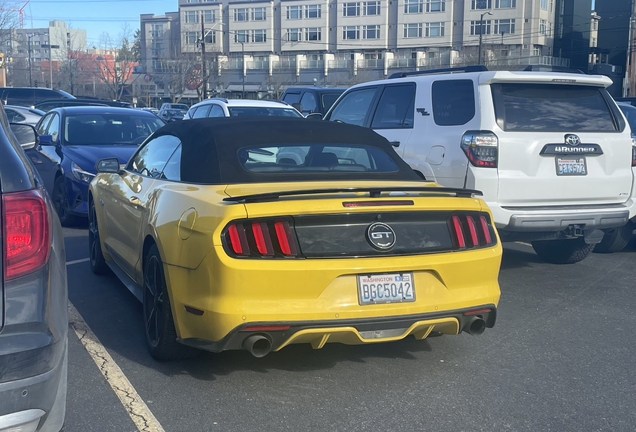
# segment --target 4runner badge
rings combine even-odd
[[[580,139],[577,135],[573,134],[566,134],[565,137],[565,144],[567,144],[571,146],[577,146],[581,143]]]

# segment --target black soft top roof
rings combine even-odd
[[[190,183],[215,184],[256,183],[291,181],[347,180],[393,180],[416,181],[421,179],[397,154],[387,140],[370,129],[348,124],[295,118],[244,117],[246,118],[201,118],[170,123],[155,132],[152,136],[172,135],[178,137],[182,143],[181,158],[181,180]],[[329,145],[338,144],[364,145],[381,149],[391,157],[399,167],[396,172],[253,172],[245,170],[240,163],[238,153],[241,148],[253,146],[275,146],[287,144],[303,145],[316,143]]]

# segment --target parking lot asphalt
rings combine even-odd
[[[145,348],[140,304],[114,276],[94,276],[87,262],[76,262],[87,257],[87,236],[85,228],[65,229],[68,265],[69,298],[166,431],[489,431],[636,431],[636,347],[631,343],[636,325],[636,240],[624,252],[606,255],[594,254],[578,264],[561,266],[542,263],[527,244],[506,244],[500,277],[502,293],[497,324],[480,336],[459,335],[364,346],[327,345],[320,351],[305,345],[291,346],[258,360],[246,352],[203,353],[188,361],[161,363],[152,359]],[[69,338],[69,383],[65,432],[116,431],[138,430],[96,365],[71,330]]]

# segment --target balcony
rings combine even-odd
[[[300,69],[324,69],[325,65],[325,64],[324,60],[301,60],[299,63]]]
[[[328,68],[331,69],[351,69],[353,66],[353,60],[340,59],[338,60],[329,60],[328,63]]]

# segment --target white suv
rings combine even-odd
[[[210,98],[196,104],[191,107],[184,117],[184,120],[195,118],[212,117],[232,117],[255,116],[299,117],[304,117],[296,109],[284,102],[242,99]]]
[[[529,71],[489,71],[482,66],[457,69],[404,73],[390,79],[359,84],[348,89],[336,102],[325,116],[325,120],[338,121],[370,127],[388,139],[404,159],[424,177],[450,187],[463,187],[481,190],[493,213],[502,241],[530,241],[538,255],[550,263],[572,263],[584,259],[603,237],[603,231],[624,225],[636,212],[634,177],[631,166],[636,165],[636,155],[624,116],[606,90],[612,82],[608,77],[579,74]]]

